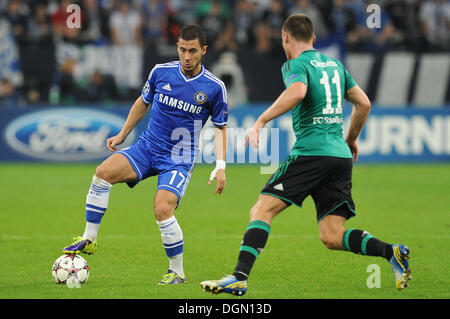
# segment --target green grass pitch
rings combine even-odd
[[[156,187],[156,178],[150,178],[131,190],[124,184],[114,186],[111,193],[109,208],[103,220],[99,235],[99,251],[93,256],[84,255],[90,266],[90,279],[81,289],[68,289],[66,285],[56,285],[51,276],[51,267],[54,260],[62,254],[61,249],[85,229],[84,213],[85,199],[96,164],[72,165],[24,164],[0,164],[0,299],[88,298],[153,299],[212,299],[235,298],[229,295],[211,295],[203,292],[199,284],[203,280],[220,278],[234,269],[241,240],[248,223],[248,212],[269,176],[259,174],[259,166],[227,166],[227,186],[223,195],[213,195],[214,186],[207,183],[212,166],[197,165],[183,201],[175,214],[183,230],[185,244],[184,263],[187,284],[169,287],[156,285],[160,278],[167,271],[168,265],[158,229],[154,219],[152,202]],[[411,250],[412,280],[408,288],[400,292],[395,289],[394,278],[388,263],[384,259],[327,250],[320,241],[315,216],[314,204],[311,198],[306,199],[302,208],[290,207],[275,219],[266,248],[257,260],[251,274],[248,293],[241,299],[267,299],[354,298],[360,299],[397,298],[449,298],[449,251],[448,246],[450,223],[449,191],[450,187],[450,164],[422,165],[356,165],[353,170],[353,194],[358,215],[346,223],[347,227],[367,230],[375,237],[391,243],[405,243]],[[371,264],[379,265],[381,282],[380,288],[368,288],[367,281],[372,272],[366,272]]]

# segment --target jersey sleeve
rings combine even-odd
[[[150,73],[148,78],[141,92],[141,96],[145,104],[151,104],[153,100],[154,91],[155,85],[156,71],[156,67],[154,67]]]
[[[211,113],[211,119],[212,123],[216,126],[225,126],[227,125],[228,115],[228,109],[227,94],[226,89],[224,84],[221,84],[217,94],[213,102]]]
[[[290,65],[286,65],[283,72],[283,77],[286,88],[287,88],[291,85],[296,82],[302,82],[306,84],[308,87],[308,75],[306,67],[303,64],[299,63],[290,63]]]
[[[356,81],[353,78],[345,67],[344,67],[345,85],[345,91],[349,90],[350,89],[356,85],[357,85]]]

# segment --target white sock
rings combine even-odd
[[[169,259],[169,269],[181,276],[184,277],[183,264],[183,234],[181,229],[174,215],[168,219],[161,221],[157,221],[161,234],[162,241],[167,255]]]
[[[96,241],[100,223],[108,206],[110,192],[112,185],[104,180],[94,175],[87,197],[86,202],[86,226],[85,231],[82,237],[84,239],[88,239],[92,241]]]

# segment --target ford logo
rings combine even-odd
[[[67,108],[63,109],[54,109],[39,111],[19,117],[10,123],[5,130],[5,139],[12,149],[22,154],[39,159],[57,161],[69,161],[90,160],[103,158],[110,154],[106,147],[106,139],[119,133],[125,121],[122,117],[107,112],[80,108]],[[123,145],[125,147],[135,140],[135,133],[131,132]]]

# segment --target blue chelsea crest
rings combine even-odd
[[[194,99],[197,104],[204,104],[206,102],[207,98],[207,97],[206,93],[202,91],[199,91],[194,94]]]

